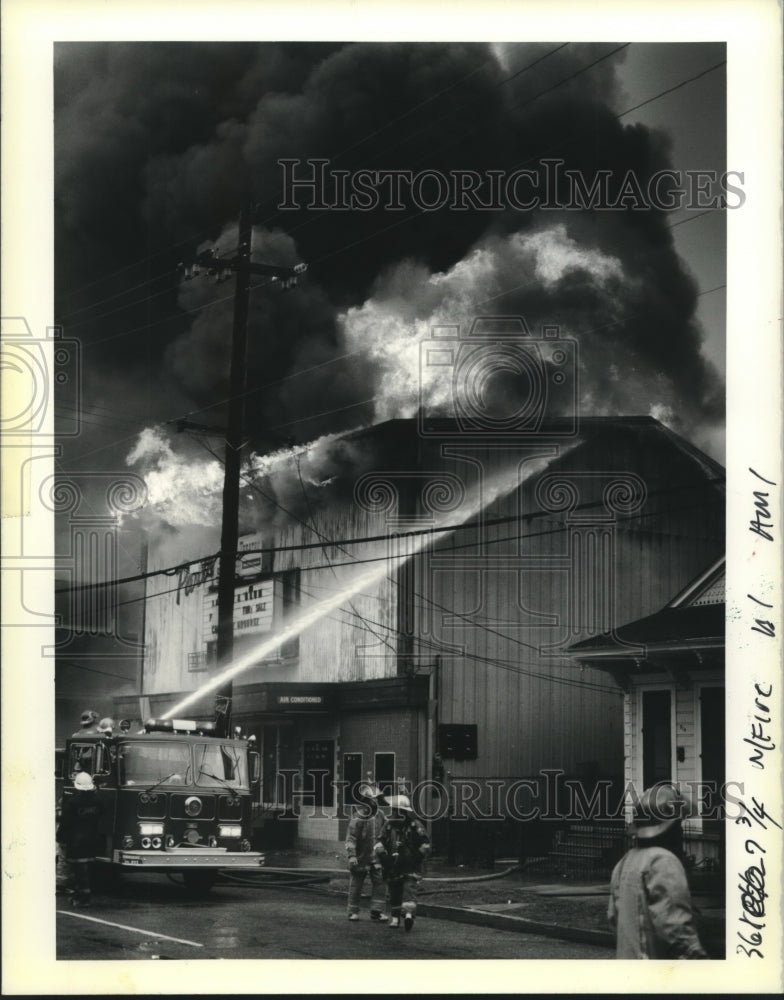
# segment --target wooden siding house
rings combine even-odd
[[[684,823],[685,852],[694,864],[711,869],[724,867],[723,787],[725,779],[725,564],[723,555],[693,580],[660,611],[621,626],[614,637],[602,636],[575,644],[570,651],[579,664],[606,672],[623,690],[625,782],[639,793],[659,782],[676,783],[693,804],[693,814]],[[629,645],[624,650],[617,640]]]

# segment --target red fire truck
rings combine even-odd
[[[221,869],[254,869],[264,864],[263,855],[251,849],[251,804],[260,779],[260,757],[251,739],[219,737],[217,723],[178,719],[162,720],[149,720],[139,732],[122,731],[115,735],[76,735],[67,741],[61,758],[62,796],[74,795],[73,782],[79,771],[87,771],[93,778],[104,806],[100,830],[104,846],[96,859],[115,873],[131,870],[178,874],[191,891],[208,891]]]

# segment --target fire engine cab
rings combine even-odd
[[[220,869],[254,869],[264,864],[263,854],[251,850],[251,804],[260,779],[260,755],[253,748],[252,738],[217,736],[217,723],[177,719],[151,720],[136,734],[124,730],[115,735],[76,735],[67,741],[62,759],[63,797],[74,793],[74,779],[81,770],[91,774],[104,807],[100,829],[103,845],[96,860],[116,871],[135,870],[180,874],[188,889],[205,892],[212,886]]]

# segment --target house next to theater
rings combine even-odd
[[[677,783],[691,800],[694,814],[683,822],[686,851],[698,865],[724,868],[725,841],[722,792],[725,781],[725,564],[723,555],[694,579],[659,611],[621,626],[613,636],[598,636],[576,643],[570,651],[581,665],[606,672],[625,691],[623,700],[625,781],[637,788],[647,788],[660,782]]]

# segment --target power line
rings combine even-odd
[[[118,311],[124,310],[151,300],[159,296],[175,290],[179,287],[180,281],[160,291],[118,306],[104,313],[73,323],[72,318],[82,313],[127,295],[136,290],[150,285],[161,280],[165,277],[170,277],[169,272],[164,272],[156,277],[146,279],[146,280],[96,302],[91,303],[65,316],[60,322],[63,326],[68,324],[69,330],[95,322]]]
[[[94,673],[105,676],[123,680],[132,683],[135,679],[126,675],[122,675],[87,666],[69,658],[68,659],[56,656],[56,665],[65,664],[77,669]]]
[[[243,550],[244,554],[264,554],[315,549],[327,545],[335,547],[424,536],[464,530],[473,530],[480,524],[484,528],[513,522],[555,517],[550,511],[535,511],[524,515],[518,514],[486,519],[479,522],[470,520],[453,524],[392,533],[388,532],[376,535],[282,546],[262,547]],[[111,581],[103,581],[56,589],[55,593],[105,586],[115,586],[161,575],[172,575],[197,563],[217,558],[218,553],[193,558],[170,567]],[[724,476],[707,479],[703,482],[648,492],[648,498],[719,484],[726,481]],[[660,516],[678,508],[666,508],[646,515],[634,514],[629,516],[630,520],[650,516]],[[582,510],[602,507],[601,501],[576,504],[573,510]],[[272,498],[262,492],[254,482],[253,487],[283,511],[290,514]],[[345,564],[332,564],[337,566]]]
[[[726,60],[722,60],[697,74],[682,81],[677,84],[662,91],[656,95],[616,115],[617,118],[622,117],[651,103],[670,93],[674,92],[714,71],[720,67],[726,65]]]
[[[527,669],[514,662],[470,653],[463,649],[458,653],[451,653],[436,641],[414,635],[413,641],[434,651],[445,657],[453,656],[476,661],[487,665],[496,666],[514,673],[568,686],[572,686],[600,692],[607,692],[615,689],[606,685],[584,680],[568,678],[560,678],[552,674]],[[373,624],[394,634],[404,634],[401,630],[371,619]],[[363,626],[345,621],[341,624],[348,624],[359,629]],[[471,621],[481,629],[485,627],[481,623]],[[347,615],[351,613],[340,607],[341,612]],[[512,641],[516,641],[510,636],[501,636]],[[529,648],[538,651],[538,647],[530,645]],[[444,609],[454,614],[450,609]],[[333,617],[329,620],[337,621]]]

